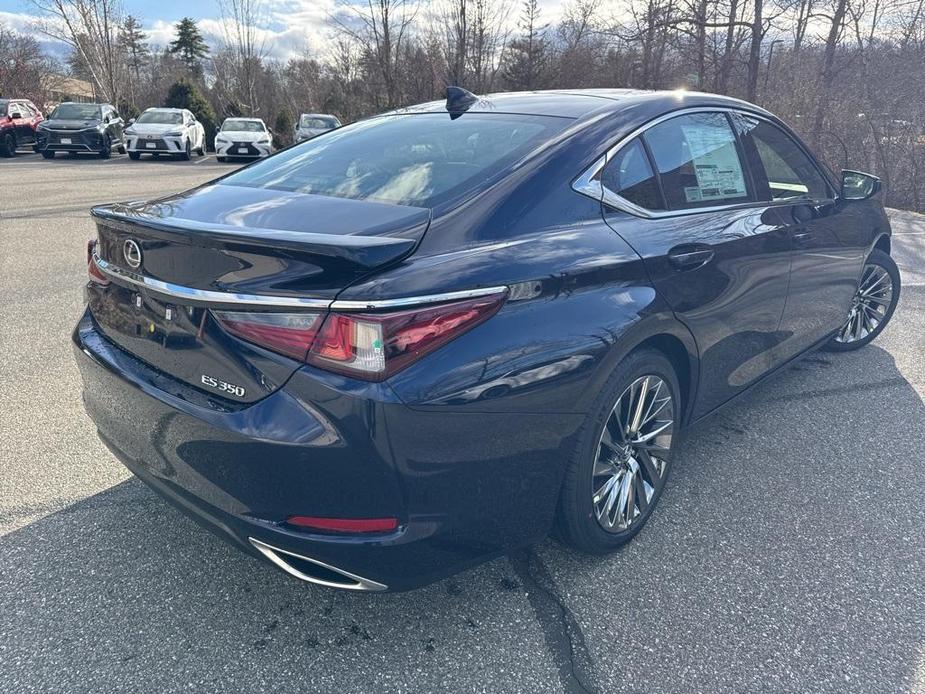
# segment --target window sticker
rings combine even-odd
[[[702,124],[681,126],[689,151],[697,182],[697,186],[684,187],[686,202],[698,202],[747,196],[744,176],[734,144],[727,129],[706,127]]]

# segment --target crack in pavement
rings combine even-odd
[[[509,554],[510,564],[522,582],[525,592],[544,635],[547,647],[557,666],[560,681],[566,694],[592,694],[599,691],[593,681],[593,666],[581,627],[571,611],[564,603],[556,590],[554,581],[539,556],[530,547]]]

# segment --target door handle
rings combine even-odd
[[[800,246],[806,246],[810,244],[814,235],[812,231],[801,231],[803,232],[794,233],[792,237],[795,245]]]
[[[694,269],[702,266],[709,262],[714,256],[714,252],[711,248],[701,247],[681,246],[670,250],[668,253],[668,261],[674,268],[681,271]]]

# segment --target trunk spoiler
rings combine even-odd
[[[412,252],[429,224],[430,218],[429,210],[421,210],[420,220],[411,227],[399,231],[403,236],[388,236],[345,234],[334,234],[236,226],[204,222],[182,218],[154,218],[139,213],[126,205],[109,205],[92,208],[91,216],[104,225],[126,234],[136,234],[143,229],[147,234],[168,241],[188,242],[194,236],[197,245],[219,247],[236,245],[287,250],[298,254],[331,258],[368,271],[402,259]]]

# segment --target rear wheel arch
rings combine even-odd
[[[693,381],[694,367],[689,349],[676,335],[668,333],[660,333],[647,338],[633,348],[627,356],[643,350],[650,350],[658,352],[665,356],[672,365],[674,369],[680,391],[679,395],[683,412],[686,412],[691,400],[694,385]]]

